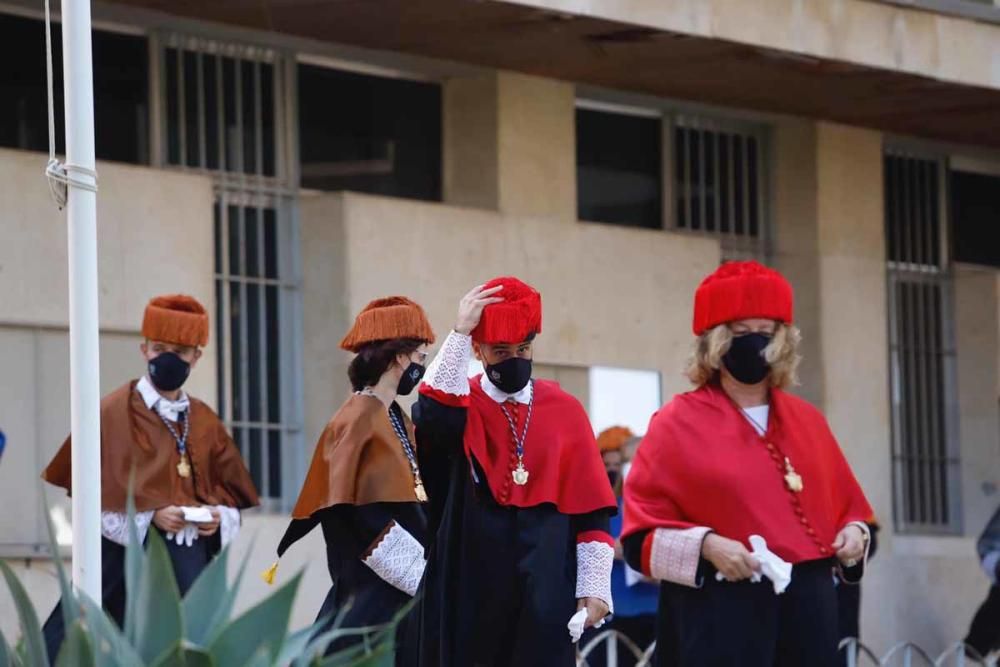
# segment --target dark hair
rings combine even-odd
[[[400,338],[373,342],[365,344],[359,351],[348,367],[348,375],[354,391],[359,391],[365,387],[375,385],[395,360],[398,354],[409,355],[428,341],[412,338]]]

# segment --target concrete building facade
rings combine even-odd
[[[780,268],[793,282],[805,356],[798,392],[822,408],[878,514],[881,546],[863,586],[863,639],[879,651],[909,639],[934,652],[961,638],[989,583],[976,562],[975,539],[1000,502],[1000,128],[1000,9],[978,2],[801,1],[498,0],[287,4],[128,1],[95,4],[99,172],[99,227],[103,391],[143,372],[137,348],[142,309],[150,295],[181,290],[213,305],[213,337],[188,389],[217,407],[234,431],[266,500],[263,510],[248,513],[234,556],[249,555],[251,572],[269,564],[319,431],[347,393],[346,356],[336,345],[355,313],[373,297],[401,292],[422,303],[439,334],[447,332],[459,297],[476,283],[498,274],[517,274],[543,291],[546,322],[535,353],[540,374],[556,378],[590,408],[598,430],[619,390],[607,373],[643,388],[633,404],[658,404],[688,387],[681,372],[689,347],[692,294],[700,279],[726,258],[754,257]],[[0,529],[0,556],[17,566],[43,615],[58,596],[45,536],[40,471],[69,429],[65,219],[48,198],[35,84],[6,78],[14,108],[0,120],[0,323],[0,427],[8,439],[0,476]],[[328,588],[320,537],[315,534],[288,553],[282,572],[307,568],[294,623],[309,623]],[[28,6],[0,3],[0,29],[39,36],[38,15]],[[58,530],[69,531],[66,499],[46,493]],[[132,79],[121,68],[100,66],[132,48],[139,62]],[[267,593],[266,585],[250,576],[239,603],[245,607]],[[10,599],[0,592],[0,629],[14,633]],[[641,431],[648,416],[622,416]]]

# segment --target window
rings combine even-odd
[[[437,84],[381,77],[343,71],[299,63],[298,70],[300,153],[302,187],[328,191],[346,190],[432,201],[441,200],[441,170],[442,112],[441,89]]]
[[[297,245],[293,210],[297,185],[288,179],[293,170],[282,160],[287,98],[284,75],[288,56],[277,51],[170,34],[157,36],[163,73],[163,159],[168,166],[199,170],[214,178],[216,197],[214,210],[216,327],[215,339],[220,341],[217,374],[219,411],[237,443],[264,502],[277,509],[294,475],[289,469],[301,436],[291,394],[299,373],[294,354],[294,331],[298,294],[292,271]]]
[[[96,157],[100,159],[143,164],[149,162],[148,49],[146,37],[95,30],[93,34],[93,51]],[[0,146],[48,152],[48,119],[44,21],[0,14],[0,60],[8,65],[0,70]],[[52,23],[54,86],[54,108],[56,116],[56,153],[64,153],[64,136],[61,25]]]
[[[950,171],[950,200],[954,242],[954,257],[956,261],[978,264],[1000,268],[1000,177],[983,174],[960,171]]]
[[[945,171],[942,160],[894,152],[885,157],[885,221],[889,284],[889,324],[892,442],[895,518],[898,529],[905,532],[953,532],[959,529],[958,466],[955,432],[956,379],[954,334],[951,313],[951,285],[948,261],[943,184]]]
[[[764,258],[767,238],[765,129],[758,125],[697,115],[617,107],[600,102],[579,101],[576,116],[578,219],[654,229],[665,228],[718,236],[725,258]]]
[[[675,192],[676,228],[704,232],[730,237],[754,239],[760,237],[763,200],[760,178],[762,158],[761,139],[755,132],[734,128],[727,129],[704,120],[679,116],[674,128],[673,143],[674,162],[673,185]]]
[[[578,108],[576,113],[577,176],[578,219],[656,229],[662,228],[661,135],[661,120],[659,116],[646,117]]]

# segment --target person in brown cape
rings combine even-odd
[[[127,509],[130,475],[134,472],[135,525],[140,541],[144,542],[151,526],[165,537],[179,592],[183,595],[217,552],[237,535],[241,521],[239,510],[259,505],[257,492],[237,448],[217,415],[203,402],[185,393],[181,388],[201,356],[209,334],[208,314],[199,302],[186,295],[170,295],[153,298],[145,308],[140,349],[148,370],[146,376],[129,382],[101,399],[102,605],[121,626],[125,609],[124,561],[129,532]],[[68,437],[41,476],[71,494],[71,442]],[[58,604],[43,627],[49,659],[55,661],[65,633],[61,608]]]
[[[410,394],[424,374],[428,345],[434,342],[434,334],[421,306],[404,297],[397,296],[374,300],[359,314],[340,347],[356,354],[347,371],[354,392],[338,410],[319,437],[309,471],[292,514],[292,520],[277,549],[279,559],[291,545],[319,525],[323,532],[332,586],[318,614],[317,636],[331,627],[338,613],[343,613],[341,628],[370,626],[388,622],[413,596],[424,572],[426,523],[423,505],[428,500],[417,463],[413,425],[396,401],[397,396]],[[409,664],[405,656],[415,650],[412,625],[407,619],[397,633],[396,664]],[[343,637],[329,645],[328,653],[361,641],[361,636]],[[266,582],[273,583],[277,562],[263,576]]]

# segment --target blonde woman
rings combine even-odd
[[[864,569],[871,509],[823,416],[812,406],[784,391],[795,383],[800,334],[793,324],[792,286],[778,273],[755,262],[726,263],[702,282],[695,295],[694,332],[697,337],[687,373],[696,389],[676,397],[654,416],[632,466],[625,489],[623,542],[628,562],[661,583],[657,660],[659,665],[832,666],[837,663],[837,607],[833,574],[852,584],[859,581]],[[750,536],[760,536],[777,559],[791,564],[790,581],[768,566],[759,545],[751,548]]]

